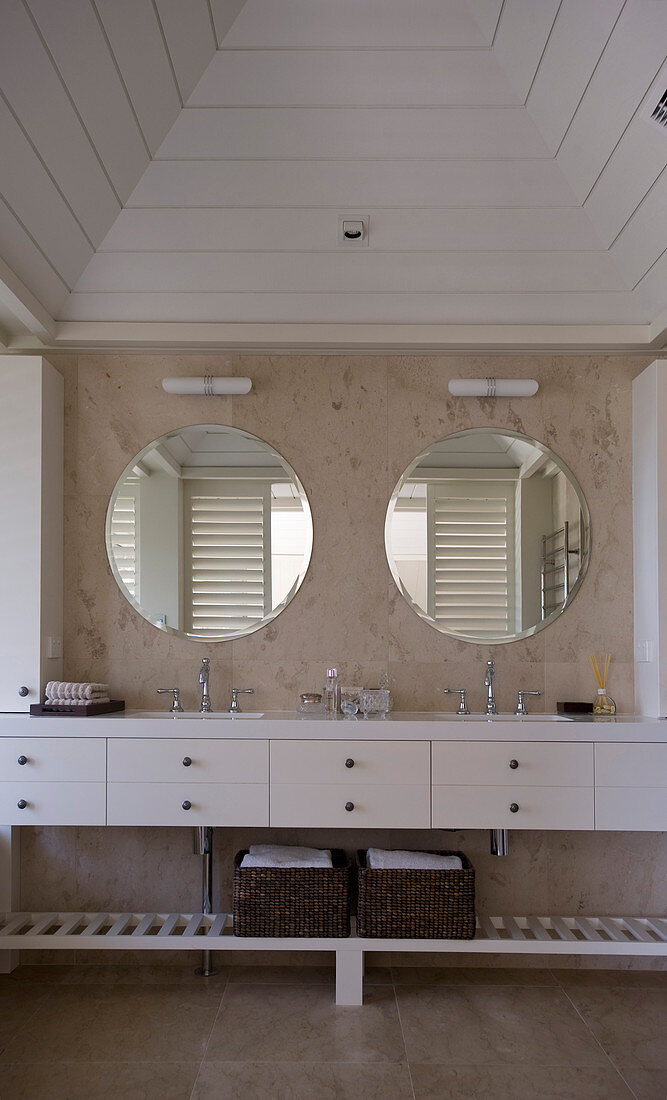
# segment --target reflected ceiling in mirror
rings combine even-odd
[[[431,445],[413,461],[396,484],[387,512],[385,527],[386,552],[394,580],[412,610],[436,629],[465,641],[498,644],[529,636],[548,625],[566,609],[582,583],[590,557],[590,515],[582,490],[571,471],[554,452],[536,440],[509,430],[478,428],[455,433]]]
[[[304,578],[312,551],[312,518],[303,486],[287,462],[267,443],[239,429],[216,425],[196,425],[175,430],[148,444],[126,467],[113,490],[107,511],[106,544],[111,570],[124,596],[147,621],[166,632],[193,639],[226,640],[248,635],[274,619],[293,598]]]

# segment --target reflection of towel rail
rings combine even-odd
[[[571,590],[570,575],[570,555],[580,556],[579,548],[572,548],[569,544],[569,522],[565,521],[562,527],[542,537],[541,592],[541,612],[543,620],[554,611],[566,605]],[[562,599],[554,602],[554,596],[549,596],[549,603],[547,594],[555,592],[562,594]],[[559,545],[551,545],[562,537]],[[561,561],[557,559],[562,555]],[[555,579],[560,576],[560,580]]]

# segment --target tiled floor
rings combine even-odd
[[[667,973],[406,967],[368,972],[364,1008],[334,1007],[332,971],[325,967],[235,966],[206,981],[181,966],[26,966],[0,980],[0,1100],[281,1100],[521,1100],[664,1100],[667,1096]]]

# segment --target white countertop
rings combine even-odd
[[[305,716],[292,711],[267,711],[260,715],[219,716],[194,713],[174,717],[167,712],[148,717],[146,712],[129,710],[106,715],[77,718],[66,716],[34,716],[24,713],[0,713],[0,736],[139,738],[191,738],[359,740],[508,741],[553,742],[667,742],[667,720],[620,714],[613,719],[569,718],[536,714],[521,718],[510,715],[460,717],[454,714],[423,712],[394,712],[384,719]]]

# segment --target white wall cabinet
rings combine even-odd
[[[0,580],[0,711],[27,711],[31,703],[40,702],[46,681],[62,677],[62,628],[63,430],[64,386],[62,377],[44,358],[33,356],[0,357],[0,461],[5,474],[0,485],[0,558],[2,565]]]

